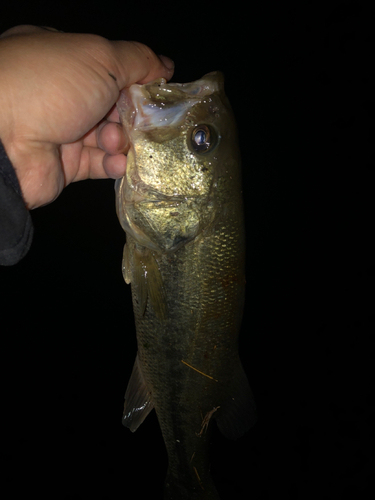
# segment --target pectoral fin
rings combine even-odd
[[[140,313],[143,317],[146,307],[148,294],[147,279],[148,273],[144,257],[145,252],[140,252],[137,248],[134,252],[134,266],[133,283],[135,287],[137,299],[139,304],[140,309]]]
[[[149,299],[157,317],[161,320],[165,320],[167,317],[167,305],[162,277],[156,260],[154,256],[150,252],[147,256],[146,264],[147,272],[147,286]]]
[[[134,269],[133,282],[137,291],[137,298],[140,305],[140,310],[142,315],[144,314],[148,300],[150,302],[157,318],[164,321],[167,317],[167,306],[162,277],[156,260],[150,250],[142,248],[143,249],[136,249],[134,253]]]
[[[216,419],[218,427],[225,437],[232,439],[236,439],[240,437],[255,424],[257,419],[256,412],[256,407],[253,395],[246,375],[239,360],[236,369],[230,385],[223,402],[213,416]]]
[[[129,428],[134,433],[154,407],[151,394],[148,390],[141,370],[138,354],[137,355],[125,395],[124,411],[122,421],[123,425]]]
[[[123,250],[122,269],[123,277],[126,283],[129,284],[131,283],[130,262],[129,261],[129,253],[128,248],[126,243]]]

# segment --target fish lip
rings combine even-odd
[[[151,203],[167,206],[169,205],[174,206],[174,205],[184,203],[188,201],[193,201],[197,199],[203,200],[207,197],[201,194],[194,196],[181,194],[171,195],[166,195],[159,191],[143,183],[143,182],[138,185],[139,189],[134,189],[130,187],[126,178],[125,182],[130,192],[130,199],[125,196],[124,200],[126,205],[142,204]]]
[[[142,204],[151,203],[155,205],[168,206],[177,206],[188,201],[197,199],[195,198],[197,197],[185,196],[181,196],[181,195],[174,197],[165,197],[164,199],[164,195],[162,195],[158,198],[150,197],[145,197],[141,200],[137,202],[136,202],[132,204],[137,204],[141,205]]]
[[[180,125],[184,120],[186,113],[194,106],[210,96],[223,90],[224,76],[219,70],[204,75],[201,79],[186,83],[169,83],[163,78],[155,80],[143,85],[139,84],[134,84],[122,91],[117,106],[121,122],[130,138],[134,130],[142,130],[146,131],[151,128]],[[169,102],[167,94],[175,97]],[[159,97],[164,95],[165,99]]]
[[[198,193],[194,195],[191,194],[187,195],[179,193],[177,194],[167,195],[141,180],[137,174],[130,182],[126,175],[118,181],[121,181],[115,184],[119,186],[115,188],[118,192],[120,188],[120,183],[122,180],[123,186],[122,190],[124,194],[123,199],[126,205],[130,205],[145,203],[160,203],[162,202],[166,205],[170,204],[173,205],[177,203],[182,203],[195,200],[199,198],[203,200],[210,195],[206,194]]]
[[[194,196],[190,196],[178,194],[179,195],[166,195],[143,183],[139,189],[135,189],[130,186],[125,175],[123,178],[117,180],[115,184],[115,188],[118,197],[121,191],[125,196],[120,196],[123,200],[123,205],[125,209],[129,206],[139,205],[148,203],[152,203],[156,205],[171,206],[199,199],[203,201],[210,196],[208,193],[206,197],[201,194]],[[123,187],[120,186],[124,183]]]

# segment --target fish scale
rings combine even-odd
[[[126,176],[116,184],[118,217],[127,234],[123,265],[126,283],[131,282],[133,305],[137,333],[138,353],[125,398],[123,423],[133,431],[137,429],[151,409],[155,408],[168,455],[168,468],[165,486],[165,499],[211,500],[220,498],[210,475],[209,444],[213,419],[225,436],[235,439],[243,434],[255,421],[255,407],[251,391],[238,354],[238,339],[244,300],[245,276],[244,271],[245,243],[240,176],[240,162],[233,116],[223,90],[221,73],[212,73],[191,84],[168,84],[163,80],[144,85],[132,86],[119,105],[119,114],[131,145]],[[158,108],[157,122],[153,123],[149,108],[142,121],[142,108],[160,102],[164,93],[155,94],[161,86],[168,97],[168,123],[175,91],[180,117],[169,124],[160,119],[162,109]],[[209,144],[204,152],[191,143],[198,123],[200,144],[210,130],[216,142]],[[184,91],[189,105],[180,105]],[[134,120],[134,112],[140,115]]]

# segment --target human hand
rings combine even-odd
[[[16,171],[26,205],[32,209],[52,202],[70,182],[91,178],[118,178],[124,175],[126,166],[125,154],[128,149],[115,105],[121,89],[135,83],[145,83],[161,76],[169,80],[173,73],[173,63],[166,57],[159,58],[146,46],[136,42],[110,41],[96,35],[63,33],[32,26],[18,26],[3,33],[0,37],[0,138]]]

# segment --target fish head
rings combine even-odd
[[[225,190],[222,182],[231,177],[233,163],[238,163],[238,152],[235,124],[230,106],[224,92],[223,75],[219,72],[213,72],[194,82],[184,84],[168,83],[163,78],[144,85],[133,85],[122,92],[117,106],[123,128],[130,144],[127,160],[126,176],[116,182],[117,213],[124,230],[129,233],[142,245],[156,251],[174,251],[195,238],[210,225],[215,218],[219,208],[225,201]]]

